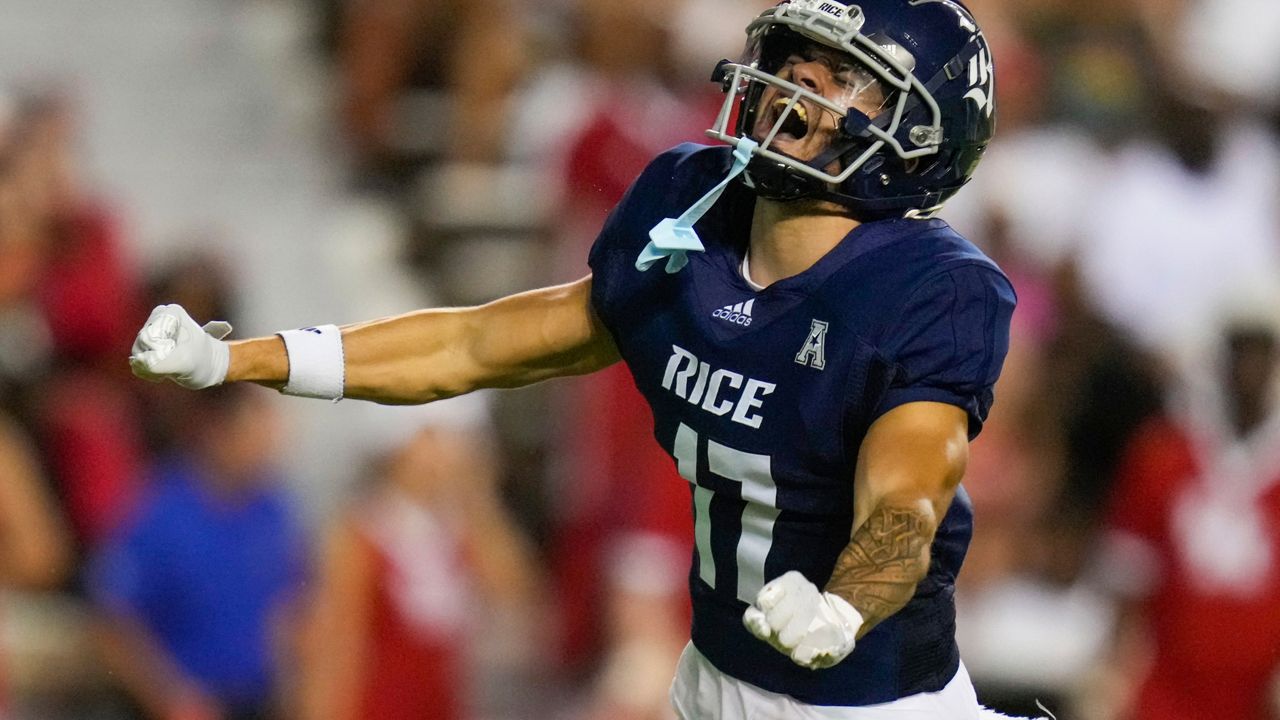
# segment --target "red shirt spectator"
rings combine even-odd
[[[1119,546],[1139,562],[1128,564],[1126,574],[1154,648],[1149,670],[1136,695],[1132,716],[1150,720],[1197,720],[1204,718],[1267,720],[1276,716],[1268,707],[1270,686],[1280,665],[1280,615],[1275,606],[1280,593],[1280,417],[1274,417],[1243,441],[1188,428],[1167,418],[1152,421],[1139,433],[1122,467],[1109,521]]]

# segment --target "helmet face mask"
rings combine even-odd
[[[760,143],[744,178],[759,196],[777,200],[812,198],[837,202],[862,219],[930,215],[968,179],[994,129],[987,44],[967,11],[952,0],[864,0],[858,5],[822,0],[791,0],[766,11],[747,26],[747,47],[740,62],[721,62],[716,75],[727,96],[709,136],[728,143],[747,135]]]
[[[743,105],[744,115],[741,128],[767,148],[804,162],[814,160],[836,141],[841,125],[851,108],[859,109],[870,116],[878,113],[884,102],[885,93],[881,82],[867,67],[847,53],[839,52],[787,30],[776,31],[769,44],[773,57],[759,58],[747,65],[760,69],[762,74],[747,73],[743,74],[747,97]]]

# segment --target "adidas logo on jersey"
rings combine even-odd
[[[747,328],[752,322],[752,310],[754,303],[754,298],[750,300],[732,305],[728,305],[713,312],[713,317],[727,321]]]

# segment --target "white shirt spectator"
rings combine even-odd
[[[1188,171],[1167,149],[1140,141],[1121,150],[1110,166],[1098,166],[1095,202],[1083,209],[1080,259],[1085,285],[1103,313],[1149,349],[1176,354],[1213,327],[1218,310],[1228,303],[1238,287],[1259,284],[1280,274],[1280,227],[1274,202],[1280,195],[1280,151],[1274,137],[1262,128],[1247,124],[1224,125],[1219,152],[1212,166],[1201,175]]]
[[[1263,0],[1197,0],[1190,3],[1181,32],[1183,53],[1180,59],[1189,75],[1200,81],[1236,96],[1250,99],[1265,107],[1280,109],[1280,3]]]
[[[1067,127],[1045,127],[997,137],[984,157],[981,172],[945,206],[942,217],[967,237],[983,243],[990,214],[1000,214],[1009,224],[1010,238],[1015,244],[1014,250],[1024,259],[1043,269],[1055,265],[1071,254],[1080,232],[1082,211],[1097,188],[1109,160],[1096,142],[1083,132]]]

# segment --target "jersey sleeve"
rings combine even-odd
[[[933,275],[912,292],[886,344],[887,354],[894,365],[893,381],[874,414],[876,418],[903,404],[921,401],[946,403],[962,408],[969,416],[969,433],[971,440],[980,432],[994,399],[993,389],[1008,351],[1010,324],[1016,301],[1015,293],[1007,278],[993,267],[974,263],[953,268]]]
[[[634,263],[634,256],[639,254],[641,248],[634,248],[635,242],[629,239],[629,235],[634,235],[634,228],[627,218],[636,214],[634,207],[637,185],[633,184],[620,202],[609,213],[588,255],[588,263],[593,276],[591,301],[594,309],[610,330],[614,331],[613,319],[618,315],[615,308],[626,299],[627,274],[628,269],[628,256]]]
[[[607,328],[615,334],[632,314],[627,309],[631,301],[664,280],[665,273],[661,263],[642,273],[635,268],[636,260],[649,241],[649,230],[666,217],[675,217],[700,197],[723,174],[729,155],[726,148],[710,147],[686,143],[665,152],[654,159],[631,185],[620,201],[608,215],[589,253],[588,262],[593,275],[592,304]]]

